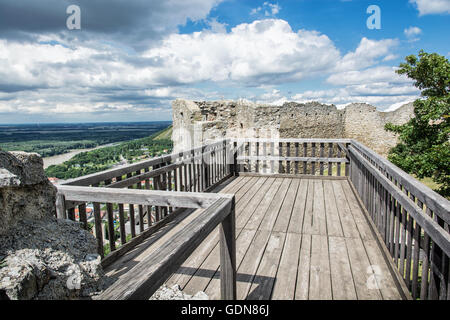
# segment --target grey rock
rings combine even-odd
[[[10,172],[6,169],[2,168],[0,168],[0,188],[3,187],[14,186],[18,186],[20,185],[20,181],[19,177]]]
[[[164,285],[156,291],[149,300],[209,300],[209,297],[202,291],[199,292],[194,295],[189,295],[182,292],[180,287],[179,285],[175,285],[171,287],[169,287],[165,285]]]
[[[94,237],[88,232],[80,228],[79,223],[66,220],[58,220],[54,218],[46,218],[41,220],[29,220],[18,223],[6,236],[0,236],[0,256],[4,257],[1,263],[3,267],[0,270],[0,291],[4,291],[9,299],[66,299],[87,298],[104,289],[103,276],[100,256],[96,254],[96,242]]]
[[[8,152],[4,151],[0,151],[0,168],[6,169],[11,173],[15,175],[19,178],[21,185],[29,185],[38,184],[43,182],[47,180],[43,167],[43,161],[39,154],[35,153],[27,153],[18,151]]]
[[[79,223],[67,220],[58,220],[55,216],[56,189],[45,176],[41,158],[36,154],[28,154],[21,152],[7,153],[0,150],[0,164],[2,168],[0,172],[0,299],[73,299],[88,298],[104,289],[104,280],[100,257],[96,252],[96,241],[93,235],[81,228]]]

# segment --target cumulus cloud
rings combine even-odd
[[[352,52],[347,53],[344,57],[337,62],[335,69],[337,71],[346,71],[357,70],[371,66],[375,64],[378,59],[387,57],[391,55],[391,50],[399,44],[398,40],[394,39],[373,40],[363,37],[360,42],[356,50]]]
[[[275,16],[280,12],[281,8],[281,6],[277,3],[264,2],[263,5],[256,8],[253,8],[250,13],[252,15],[254,15],[264,13],[265,16],[267,17],[271,16]]]
[[[161,60],[161,66],[154,69],[153,76],[158,80],[170,78],[176,83],[191,83],[203,81],[230,82],[237,82],[252,86],[270,83],[273,84],[299,80],[327,70],[339,59],[339,53],[332,42],[327,36],[314,31],[301,30],[294,32],[286,21],[273,19],[255,21],[249,25],[245,23],[237,26],[227,33],[196,32],[192,34],[174,34],[164,40],[160,47],[151,49],[144,53],[145,58]]]
[[[420,16],[424,15],[433,14],[450,14],[450,0],[409,0],[409,2],[414,4],[417,8]]]
[[[280,19],[266,19],[237,25],[228,32],[224,24],[200,12],[192,15],[189,19],[202,18],[209,28],[189,34],[171,33],[142,50],[133,51],[127,46],[94,37],[76,41],[65,34],[51,31],[36,35],[33,41],[21,41],[0,36],[0,113],[14,112],[32,114],[46,113],[50,114],[101,113],[119,114],[130,111],[148,114],[151,110],[163,110],[170,113],[170,100],[180,97],[197,100],[222,98],[221,88],[241,88],[243,96],[262,103],[281,104],[293,98],[303,100],[310,99],[339,104],[356,101],[361,101],[387,106],[414,95],[410,83],[396,75],[393,68],[378,64],[395,58],[393,51],[399,42],[394,39],[374,40],[363,38],[355,50],[342,55],[328,36],[312,30],[292,30],[288,22]],[[321,91],[309,91],[289,96],[281,92],[276,86],[325,76],[327,85],[344,87]],[[160,27],[165,32],[177,24],[184,21],[186,17],[177,16],[170,18],[174,21]],[[208,9],[217,2],[212,0],[198,1]],[[181,5],[179,1],[171,1],[161,7]],[[203,83],[213,84],[208,88],[198,89],[194,88]],[[114,29],[105,28],[102,32],[114,34]],[[265,88],[266,92],[259,95],[253,93]]]
[[[381,65],[379,64],[393,59],[392,51],[398,44],[398,40],[393,39],[375,40],[363,38],[360,42],[356,50],[345,54],[337,63],[331,74],[327,77],[326,82],[329,84],[338,87],[325,90],[310,90],[291,96],[294,101],[304,102],[313,100],[336,105],[342,107],[353,102],[365,102],[377,106],[380,110],[391,109],[415,100],[420,96],[420,91],[414,87],[413,82],[404,75],[399,75],[394,71],[398,68]]]
[[[410,40],[408,41],[417,41],[419,40],[418,36],[422,33],[422,30],[421,29],[417,27],[412,26],[410,27],[405,29],[404,32],[405,36]]]

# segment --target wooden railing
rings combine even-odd
[[[374,226],[378,231],[397,270],[414,299],[450,299],[450,268],[449,264],[450,248],[450,202],[371,150],[354,140],[342,139],[234,139],[233,143],[236,149],[234,168],[238,174],[247,173],[294,175],[292,174],[328,176],[348,176]]]
[[[235,204],[234,196],[230,195],[205,193],[192,193],[169,191],[154,191],[68,186],[60,186],[57,191],[68,201],[94,202],[96,221],[95,229],[99,252],[103,254],[101,223],[99,215],[99,203],[128,203],[132,205],[155,206],[165,206],[196,209],[201,208],[205,209],[189,224],[133,268],[133,272],[123,276],[115,282],[100,295],[97,299],[148,299],[164,282],[171,274],[175,272],[204,239],[220,224],[221,239],[220,244],[221,287],[222,299],[236,299],[235,214],[234,210]],[[114,240],[110,240],[110,246],[114,244]],[[121,249],[122,255],[126,252]]]
[[[268,174],[284,173],[289,174],[340,176],[348,176],[349,161],[346,157],[346,147],[350,144],[350,140],[342,139],[233,139],[234,146],[237,149],[236,160],[237,165],[235,169],[239,172],[250,172]]]
[[[350,179],[380,234],[400,274],[410,291],[414,299],[450,299],[449,267],[450,243],[449,225],[450,221],[450,202],[416,180],[391,163],[356,141],[352,141],[348,149],[348,153],[350,160]]]
[[[167,155],[97,173],[67,181],[60,186],[57,201],[57,218],[68,219],[81,222],[84,229],[92,229],[97,238],[99,254],[103,257],[114,253],[118,246],[122,246],[136,238],[140,234],[147,234],[152,233],[169,221],[168,217],[179,208],[183,208],[167,202],[163,205],[129,201],[126,197],[122,199],[120,196],[128,194],[140,194],[145,197],[145,190],[157,190],[179,192],[206,192],[225,179],[232,175],[231,166],[226,158],[230,156],[229,140],[223,140],[176,154]],[[94,188],[106,197],[89,200],[79,198],[77,194],[67,194],[67,186],[74,186],[86,188]],[[89,220],[87,215],[88,205],[93,213]],[[112,255],[109,259],[104,260],[104,266],[116,255]],[[107,235],[108,244],[104,244],[105,235]],[[115,191],[110,189],[120,189],[120,194]],[[120,222],[115,226],[116,221]]]
[[[356,141],[347,139],[226,139],[181,153],[169,155],[114,169],[69,181],[59,188],[58,201],[58,217],[75,220],[74,210],[78,207],[79,219],[87,227],[86,203],[94,202],[95,232],[98,241],[99,253],[103,254],[104,245],[101,224],[104,220],[108,222],[108,234],[114,234],[113,222],[115,212],[119,215],[121,250],[116,250],[114,241],[109,238],[110,258],[106,257],[103,261],[114,258],[141,240],[133,226],[138,223],[140,233],[144,234],[153,232],[166,223],[182,208],[191,208],[183,202],[187,199],[198,207],[215,205],[214,198],[193,192],[206,192],[233,175],[245,174],[341,176],[348,179],[373,225],[378,231],[380,239],[384,243],[396,269],[414,298],[427,299],[450,299],[449,266],[450,244],[450,202],[446,200],[371,150]],[[196,233],[193,228],[178,240],[182,243],[188,242],[185,238]],[[160,259],[171,250],[179,250],[168,244],[161,253]],[[101,204],[106,203],[105,218],[101,217]],[[130,223],[130,235],[125,232],[125,223]],[[128,220],[124,215],[124,205],[128,205]],[[81,193],[95,191],[96,197]],[[148,198],[151,192],[160,198]],[[147,228],[144,227],[144,219],[147,215]],[[127,237],[132,239],[129,244]]]

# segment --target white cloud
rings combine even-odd
[[[417,95],[409,94],[386,95],[389,91],[389,89],[383,90],[384,94],[380,95],[367,95],[367,93],[361,94],[351,88],[346,88],[312,91],[307,91],[293,96],[291,100],[303,103],[313,101],[318,101],[322,103],[333,104],[341,108],[351,103],[368,103],[374,105],[381,111],[392,110],[393,106],[400,106],[417,99]]]
[[[408,28],[404,30],[405,35],[408,37],[413,37],[418,35],[422,33],[422,30],[420,28],[411,26],[411,27]]]
[[[218,82],[227,81],[238,82],[253,86],[266,83],[280,83],[288,81],[294,81],[326,71],[339,59],[339,53],[330,39],[326,36],[314,31],[300,30],[296,34],[285,20],[268,19],[255,21],[249,25],[245,23],[237,26],[227,33],[196,32],[192,34],[174,34],[164,40],[161,46],[147,51],[144,56],[150,59],[158,59],[161,63],[160,67],[152,69],[154,80],[169,78],[176,83],[191,83],[203,81],[214,81]]]
[[[372,40],[363,37],[355,50],[342,55],[327,36],[316,31],[304,30],[294,31],[286,21],[279,19],[266,19],[238,25],[227,32],[226,27],[215,19],[208,19],[209,29],[189,34],[170,34],[155,46],[143,52],[129,52],[123,48],[105,42],[93,41],[72,46],[71,42],[56,36],[46,35],[39,38],[41,43],[18,43],[0,39],[0,91],[5,91],[0,98],[0,112],[44,113],[105,112],[111,113],[128,111],[143,112],[152,109],[170,110],[170,100],[180,97],[191,99],[216,99],[221,97],[220,86],[265,88],[267,92],[251,98],[257,102],[280,105],[291,99],[281,92],[275,85],[325,77],[327,83],[341,88],[305,92],[293,96],[297,99],[311,99],[329,103],[369,102],[384,107],[406,100],[417,94],[410,82],[396,74],[394,68],[378,64],[393,59],[396,55],[392,52],[398,43],[396,39]],[[209,83],[213,89],[201,90],[189,87],[204,82]],[[61,44],[47,44],[56,40]],[[245,91],[252,93],[253,88]]]
[[[377,60],[383,58],[391,56],[391,50],[399,44],[398,40],[394,39],[372,40],[363,37],[360,42],[357,48],[354,52],[350,52],[345,55],[342,59],[337,62],[335,69],[337,71],[346,71],[357,70],[371,66],[375,64]]]
[[[409,2],[415,4],[417,7],[420,16],[424,15],[433,14],[450,14],[450,0],[409,0]]]
[[[343,72],[335,73],[331,75],[327,78],[327,82],[334,85],[352,85],[364,83],[389,82],[398,83],[411,83],[413,82],[405,77],[407,76],[401,76],[395,73],[396,67],[381,66],[359,70],[347,71]]]
[[[420,28],[413,26],[410,27],[404,30],[404,33],[411,43],[412,42],[420,40],[418,37],[422,32],[422,31]]]
[[[256,8],[253,8],[250,13],[252,15],[254,15],[262,13],[267,17],[271,16],[275,16],[280,12],[281,8],[277,2],[276,4],[268,2],[264,2],[263,5]]]

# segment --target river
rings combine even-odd
[[[44,169],[52,165],[57,165],[69,160],[74,157],[74,156],[83,152],[85,152],[110,146],[117,145],[113,143],[111,144],[103,145],[95,147],[96,148],[81,149],[77,149],[71,150],[67,153],[62,154],[43,158],[44,165]]]

